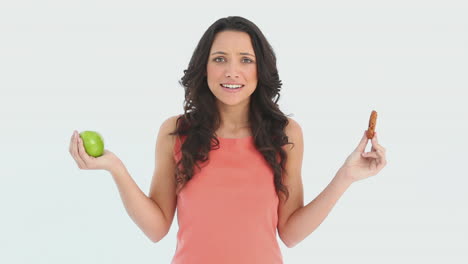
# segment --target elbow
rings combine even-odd
[[[162,239],[154,238],[150,238],[151,242],[156,243],[157,243]]]
[[[163,239],[165,237],[163,236],[151,236],[148,238],[152,241],[150,242],[157,243]]]
[[[291,248],[295,247],[298,243],[298,242],[293,241],[289,239],[283,235],[282,237],[280,234],[280,237],[284,244],[287,248]]]
[[[162,238],[154,236],[148,236],[148,238],[152,241],[150,242],[157,243],[162,239]]]
[[[156,243],[162,240],[169,232],[169,226],[156,226],[158,227],[153,226],[151,231],[145,232],[148,238],[154,243]]]
[[[152,241],[150,242],[157,243],[163,239],[167,234],[169,232],[162,232],[164,233],[158,232],[160,233],[148,234],[147,237]]]
[[[290,242],[289,243],[285,243],[285,244],[287,248],[291,248],[295,247],[298,243],[294,243]]]

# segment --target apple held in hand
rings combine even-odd
[[[83,142],[84,147],[87,154],[94,157],[98,157],[103,155],[104,151],[104,144],[103,140],[101,136],[98,132],[92,131],[84,131],[80,133],[80,136]]]

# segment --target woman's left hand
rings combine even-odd
[[[346,160],[344,164],[339,171],[340,175],[346,180],[352,182],[358,181],[375,175],[385,167],[386,163],[386,149],[380,145],[379,145],[376,132],[375,131],[374,136],[371,140],[372,144],[371,152],[364,152],[367,145],[368,139],[366,134],[368,130],[366,130],[359,144],[356,149],[352,152]]]

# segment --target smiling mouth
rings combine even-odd
[[[244,85],[242,84],[222,84],[221,82],[220,86],[227,89],[234,89],[232,90],[238,89],[244,87]]]

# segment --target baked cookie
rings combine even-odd
[[[369,123],[367,131],[367,137],[368,139],[372,139],[374,137],[375,127],[376,127],[377,113],[375,110],[373,110],[370,116]]]

